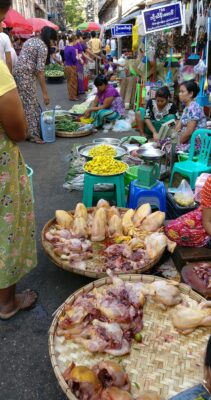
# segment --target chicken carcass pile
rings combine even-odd
[[[165,213],[158,211],[151,214],[151,208],[149,204],[144,204],[136,210],[129,209],[122,214],[117,207],[110,207],[108,202],[104,200],[100,200],[96,208],[89,210],[81,203],[77,204],[74,215],[62,210],[57,210],[55,215],[56,219],[56,223],[45,233],[45,239],[51,244],[54,254],[73,267],[81,269],[88,269],[87,265],[95,259],[95,245],[98,243],[104,245],[101,252],[101,265],[97,266],[99,272],[105,271],[109,268],[116,272],[124,272],[141,270],[151,260],[162,254],[166,246],[173,252],[175,244],[169,241],[163,232],[159,232],[162,226],[165,218]]]

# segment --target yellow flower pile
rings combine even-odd
[[[115,149],[111,146],[103,144],[104,145],[99,145],[95,147],[94,147],[89,151],[88,155],[92,157],[101,156],[103,156],[105,153],[107,157],[108,156],[115,157],[117,153]]]
[[[92,160],[87,162],[84,167],[85,171],[95,175],[111,175],[120,174],[126,171],[128,168],[127,164],[121,161],[115,160],[113,157],[109,156],[97,156],[92,159]]]

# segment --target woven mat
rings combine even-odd
[[[137,395],[144,391],[153,390],[160,394],[163,400],[168,399],[172,396],[202,381],[203,377],[203,357],[210,331],[210,328],[199,328],[189,335],[185,336],[177,332],[173,327],[170,316],[171,310],[163,311],[152,301],[148,300],[144,308],[144,327],[142,333],[144,341],[140,344],[133,342],[131,353],[127,356],[121,357],[113,357],[109,355],[99,353],[95,355],[85,350],[77,344],[64,340],[64,338],[55,336],[58,319],[63,310],[64,304],[57,313],[52,324],[49,334],[49,350],[53,368],[60,385],[69,399],[75,400],[75,398],[66,384],[61,374],[72,360],[81,365],[92,366],[96,363],[104,359],[112,359],[118,362],[125,368],[129,375],[132,385],[132,394]],[[205,299],[194,292],[186,285],[180,283],[179,287],[183,297],[191,307]],[[67,299],[65,303],[71,303],[81,292],[87,292],[99,287],[111,281],[108,277],[94,282],[86,286]],[[125,275],[124,280],[142,281],[147,282],[159,279],[152,276],[141,275],[143,276]]]

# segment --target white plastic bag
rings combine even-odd
[[[206,72],[207,68],[203,60],[200,59],[199,63],[198,64],[194,66],[194,71],[195,73],[201,75],[199,76],[203,76]]]
[[[131,123],[127,120],[119,120],[114,124],[113,131],[116,132],[127,131],[131,129]]]
[[[190,206],[194,204],[194,194],[188,182],[184,179],[183,179],[180,184],[174,196],[174,198],[177,204],[181,206],[186,207]]]

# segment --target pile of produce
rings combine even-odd
[[[175,243],[168,240],[162,230],[163,223],[165,219],[165,213],[158,211],[152,214],[150,204],[144,204],[136,210],[129,209],[127,212],[120,212],[118,208],[110,206],[108,202],[104,200],[100,200],[96,208],[88,209],[81,203],[78,203],[74,213],[69,213],[62,210],[57,210],[55,215],[56,219],[55,223],[45,232],[45,238],[51,245],[51,250],[53,254],[60,258],[65,265],[81,270],[87,269],[96,270],[99,272],[105,272],[108,268],[116,272],[124,272],[141,270],[154,259],[163,254],[166,247],[172,252],[175,247]]]
[[[48,78],[53,78],[64,77],[64,70],[63,66],[56,64],[50,64],[45,67],[45,76]]]
[[[103,156],[105,155],[111,157],[115,157],[117,153],[114,147],[104,144],[91,148],[93,149],[89,150],[89,156],[94,157],[99,156]]]
[[[72,132],[76,132],[80,127],[80,124],[76,122],[75,122],[70,118],[69,118],[66,116],[59,116],[61,117],[56,117],[56,124],[55,122],[56,127],[56,131]]]
[[[84,170],[92,174],[99,175],[114,175],[123,173],[128,170],[128,165],[125,163],[121,161],[115,160],[113,157],[109,156],[97,156],[93,158],[93,160],[87,162],[84,167]]]
[[[80,104],[75,104],[70,110],[71,113],[74,113],[79,115],[83,115],[87,110],[89,106],[89,104],[85,102]]]

